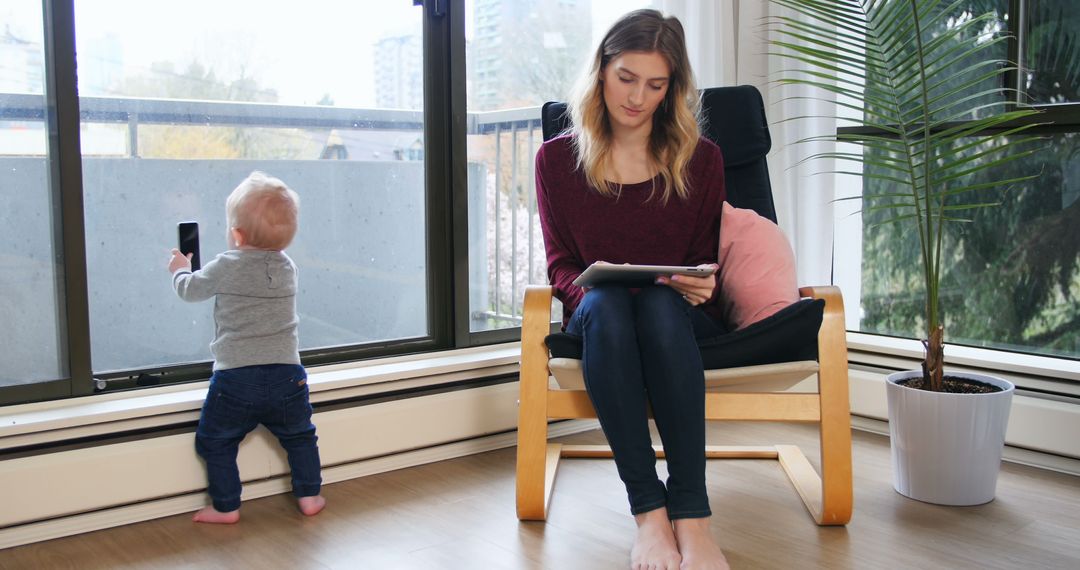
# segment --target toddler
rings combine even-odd
[[[197,522],[230,524],[239,521],[241,483],[236,461],[239,444],[260,422],[276,436],[287,453],[292,479],[292,489],[302,513],[311,517],[322,510],[320,462],[305,371],[299,359],[295,297],[297,289],[297,269],[284,250],[297,232],[299,197],[280,180],[255,171],[234,189],[226,201],[228,251],[220,254],[200,270],[192,272],[190,258],[173,249],[169,267],[177,295],[185,301],[196,302],[214,297],[215,336],[210,346],[214,359],[213,372],[196,433],[196,451],[206,462],[211,505],[199,510],[192,519]]]

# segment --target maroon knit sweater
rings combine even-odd
[[[725,196],[723,161],[720,149],[705,137],[700,139],[688,167],[687,178],[690,194],[685,201],[674,194],[665,206],[662,199],[660,177],[641,183],[623,185],[618,198],[606,197],[589,187],[583,173],[577,167],[570,134],[543,143],[536,156],[536,184],[539,214],[546,248],[549,279],[564,307],[564,326],[583,296],[583,291],[571,282],[593,262],[669,265],[694,265],[716,262],[722,206]],[[713,296],[702,308],[713,317],[720,318],[715,289]],[[654,181],[658,191],[650,198]]]

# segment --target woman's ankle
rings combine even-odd
[[[635,521],[638,527],[646,525],[663,523],[671,525],[671,522],[668,517],[666,506],[661,506],[661,507],[648,511],[634,515]]]
[[[674,527],[677,533],[680,528],[691,531],[709,530],[711,518],[709,517],[696,517],[694,518],[679,518],[672,521]]]

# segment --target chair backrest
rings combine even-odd
[[[725,180],[728,202],[738,208],[752,209],[774,222],[778,221],[772,196],[766,156],[771,148],[771,139],[760,92],[753,86],[742,86],[710,88],[700,91],[703,119],[703,135],[718,145],[723,154],[725,166]],[[546,141],[567,130],[571,124],[565,102],[548,102],[543,105],[541,113],[543,137]]]

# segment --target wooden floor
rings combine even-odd
[[[634,526],[611,460],[562,460],[547,523],[518,523],[514,513],[514,449],[497,451],[325,486],[328,508],[314,519],[300,516],[291,497],[281,495],[243,503],[241,524],[223,527],[192,524],[187,514],[0,551],[0,569],[107,568],[171,569],[250,568],[498,569],[505,568],[598,569],[627,567]],[[848,527],[816,527],[776,462],[769,460],[715,460],[708,466],[713,531],[734,569],[1019,568],[1080,568],[1080,478],[1005,463],[994,502],[977,507],[940,507],[903,498],[890,487],[888,439],[878,435],[854,432],[855,511]],[[711,424],[709,443],[725,444],[796,443],[816,462],[816,437],[811,425]],[[593,432],[567,437],[564,441],[600,443],[603,435]]]

